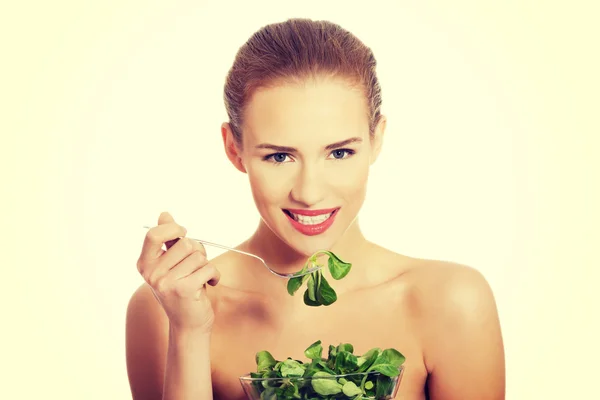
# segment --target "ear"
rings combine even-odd
[[[229,123],[222,123],[221,130],[224,147],[227,156],[234,166],[241,172],[246,173],[246,169],[242,161],[241,156],[241,152],[233,134],[233,132]]]
[[[386,117],[383,115],[381,115],[379,121],[376,126],[373,137],[371,140],[371,146],[372,144],[371,152],[370,165],[374,164],[380,154],[383,143],[383,137],[385,132],[387,121]]]

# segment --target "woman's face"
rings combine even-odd
[[[384,118],[377,128],[375,137],[370,139],[366,99],[362,91],[349,85],[343,80],[330,78],[306,81],[298,84],[285,84],[256,91],[246,109],[244,118],[242,151],[228,150],[230,158],[238,168],[248,174],[254,201],[264,222],[280,239],[297,252],[308,256],[318,250],[331,248],[355,220],[364,201],[370,166],[377,156],[385,123]]]

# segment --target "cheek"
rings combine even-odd
[[[366,190],[366,185],[369,173],[369,163],[362,160],[357,160],[358,162],[341,166],[333,173],[330,176],[331,187],[336,189],[339,195],[346,197],[358,195]]]
[[[259,207],[268,205],[268,203],[279,202],[285,195],[280,179],[276,179],[277,177],[272,174],[269,174],[259,168],[254,168],[250,167],[247,171],[251,188],[255,201]]]

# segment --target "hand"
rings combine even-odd
[[[206,283],[215,286],[221,277],[219,271],[207,261],[205,249],[201,243],[185,237],[187,233],[186,229],[176,223],[170,214],[165,212],[160,215],[157,226],[149,229],[145,238],[142,251],[137,263],[138,271],[151,288],[156,298],[168,316],[172,328],[185,331],[200,331],[208,334],[212,329],[214,318],[214,312],[210,301],[206,294]],[[163,243],[168,250],[163,250]]]

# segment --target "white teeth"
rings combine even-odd
[[[322,223],[330,217],[333,213],[330,213],[317,216],[307,216],[295,214],[290,212],[290,213],[296,221],[304,225],[316,225]]]

